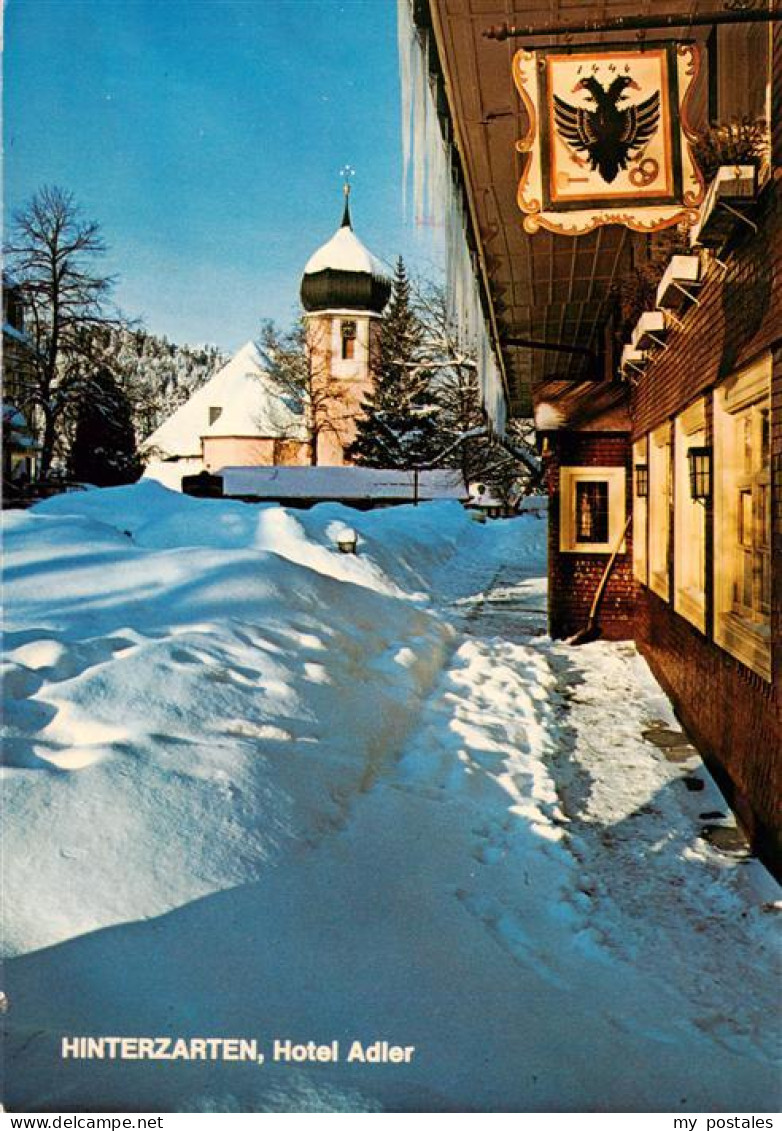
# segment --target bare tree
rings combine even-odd
[[[407,372],[408,384],[420,386],[434,410],[435,431],[430,444],[431,454],[410,465],[422,468],[459,467],[465,483],[483,482],[505,502],[519,484],[529,491],[540,481],[540,462],[534,448],[534,428],[531,421],[512,421],[502,436],[493,435],[482,406],[475,355],[462,345],[449,317],[443,291],[428,283],[411,285],[411,311],[420,329],[415,351],[391,356]],[[340,434],[340,422],[357,407],[348,404],[345,383],[332,377],[327,361],[332,346],[325,324],[307,326],[303,320],[284,333],[272,321],[263,322],[257,343],[269,374],[288,403],[304,424],[312,465],[317,462],[318,438],[329,432]],[[399,436],[385,424],[384,412],[375,412],[370,421],[363,420],[364,429],[370,427],[380,466],[397,466]]]
[[[71,192],[55,186],[45,186],[33,195],[30,201],[14,215],[5,251],[7,266],[21,290],[33,349],[28,403],[42,422],[40,473],[43,478],[49,473],[62,422],[76,400],[84,396],[94,360],[91,331],[97,326],[120,321],[107,312],[114,279],[95,270],[92,263],[107,250],[97,222],[85,219]]]
[[[270,319],[262,323],[257,345],[266,364],[268,374],[277,386],[291,409],[299,415],[306,434],[311,466],[317,465],[319,439],[330,433],[339,439],[348,409],[348,395],[345,383],[332,375],[329,362],[330,352],[330,338],[325,322],[308,326],[302,317],[290,330],[283,331]]]
[[[418,366],[429,375],[434,395],[440,407],[438,422],[441,453],[433,465],[459,466],[465,485],[482,481],[506,506],[520,485],[527,491],[535,489],[540,482],[541,466],[534,447],[534,423],[530,420],[511,420],[502,436],[495,436],[489,426],[482,404],[475,353],[463,345],[448,313],[446,297],[442,289],[433,284],[419,282],[414,289],[414,306],[424,330]]]

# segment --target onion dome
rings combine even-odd
[[[388,302],[391,290],[391,281],[382,263],[373,256],[353,232],[349,206],[349,185],[345,184],[345,207],[341,226],[331,238],[311,256],[304,270],[300,291],[302,305],[307,312],[334,310],[367,311],[380,314]]]

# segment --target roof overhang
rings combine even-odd
[[[516,143],[527,134],[529,122],[512,77],[512,58],[523,43],[518,40],[498,41],[485,37],[489,27],[509,21],[518,24],[598,19],[605,15],[605,4],[555,0],[415,0],[413,9],[417,27],[429,30],[429,65],[441,129],[449,146],[468,201],[468,241],[473,245],[494,343],[500,354],[511,416],[528,416],[542,386],[564,390],[572,383],[615,379],[621,346],[612,333],[617,281],[646,255],[655,236],[638,234],[619,224],[609,224],[577,237],[524,230],[516,195],[527,156],[519,151]],[[613,0],[609,15],[669,17],[685,8],[693,13],[714,6],[697,0]],[[655,39],[707,39],[709,27],[674,26],[655,33]],[[579,42],[628,42],[634,33],[624,31],[581,36]],[[693,108],[696,120],[706,112],[706,82],[694,93]],[[564,37],[548,36],[534,46],[566,45]]]
[[[535,392],[535,425],[539,433],[573,430],[584,432],[629,432],[631,427],[626,386],[617,381],[603,381],[576,383],[570,382],[546,381],[537,386]]]

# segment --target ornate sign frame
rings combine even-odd
[[[517,197],[527,232],[534,233],[542,228],[563,235],[582,235],[604,224],[619,223],[639,232],[652,232],[682,222],[693,224],[705,190],[691,151],[692,129],[688,115],[692,89],[700,68],[700,50],[696,44],[667,41],[642,46],[605,45],[567,49],[559,47],[517,52],[513,61],[513,77],[529,117],[529,130],[516,149],[530,156],[520,182]]]

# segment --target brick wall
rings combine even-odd
[[[696,743],[757,848],[777,871],[782,870],[782,837],[780,827],[779,799],[782,794],[780,755],[782,748],[782,704],[773,686],[713,644],[683,618],[673,613],[668,604],[642,586],[637,603],[636,632],[639,645],[656,675],[676,706],[678,716]]]
[[[671,330],[668,348],[654,360],[634,390],[632,406],[634,440],[677,414],[699,395],[709,395],[721,380],[765,351],[772,350],[772,508],[773,584],[771,622],[773,684],[769,684],[710,640],[711,616],[703,635],[643,586],[639,587],[635,633],[641,649],[676,706],[677,712],[714,768],[725,791],[760,850],[774,867],[782,868],[782,825],[778,808],[780,762],[782,758],[782,388],[782,351],[778,348],[782,324],[782,226],[778,194],[768,190],[755,218],[760,230],[754,236],[746,226],[722,255],[726,270],[710,259],[699,305],[687,311],[682,326]],[[707,613],[711,613],[711,508],[707,507]]]
[[[626,512],[631,508],[631,465],[628,433],[559,432],[550,437],[551,453],[547,460],[547,479],[549,495],[549,616],[551,636],[567,637],[586,626],[591,605],[610,554],[561,553],[559,548],[560,526],[560,467],[565,466],[598,467],[625,467],[627,473]],[[601,602],[598,619],[603,635],[608,639],[627,639],[633,635],[633,603],[635,587],[632,571],[632,530],[627,536],[625,553],[617,557]]]

